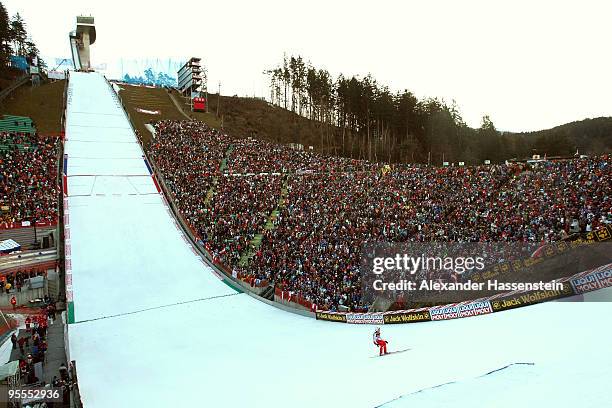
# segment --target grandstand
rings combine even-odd
[[[22,130],[34,128],[29,118],[9,116],[10,119],[5,119],[5,132],[0,132],[0,158],[2,159],[0,179],[0,191],[4,194],[0,199],[0,239],[14,239],[26,250],[55,247],[58,239],[57,228],[59,211],[57,195],[59,190],[57,173],[59,154],[57,137],[41,137],[34,133],[25,132]]]
[[[524,165],[499,165],[463,168],[449,168],[392,166],[314,154],[252,139],[234,139],[195,122],[162,121],[155,125],[159,136],[151,146],[150,157],[177,202],[181,213],[215,258],[239,275],[262,284],[272,284],[277,289],[294,292],[308,308],[317,307],[325,310],[366,311],[371,305],[360,298],[361,287],[359,262],[362,243],[370,241],[413,242],[437,242],[450,241],[479,242],[486,241],[546,243],[567,240],[573,232],[586,233],[612,224],[611,203],[605,191],[610,182],[610,165],[608,156]],[[317,283],[324,279],[319,271],[336,270],[342,265],[343,271],[326,280],[327,290],[322,296]],[[537,275],[551,279],[566,276],[570,272],[564,269]],[[526,209],[510,205],[520,196],[532,205]],[[551,197],[550,206],[544,208],[537,205],[542,193]],[[496,193],[484,195],[483,191],[492,185]],[[294,272],[284,271],[281,265],[291,265]],[[528,188],[529,183],[541,186],[540,191]],[[577,200],[582,196],[591,197],[587,203]],[[451,275],[443,279],[467,279]],[[457,219],[472,220],[457,224]],[[525,227],[527,213],[531,222]]]

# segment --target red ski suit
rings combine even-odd
[[[379,347],[379,351],[380,355],[387,354],[387,341],[380,338],[380,333],[375,332],[373,336],[373,340],[375,345]]]

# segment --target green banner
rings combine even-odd
[[[75,322],[75,317],[74,306],[74,302],[68,302],[67,309],[67,320],[68,324],[76,323]]]

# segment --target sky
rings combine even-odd
[[[176,58],[201,57],[208,70],[208,89],[216,93],[221,82],[221,93],[228,95],[269,96],[268,79],[262,72],[282,61],[283,53],[301,55],[316,66],[328,69],[333,76],[370,74],[394,91],[407,89],[419,97],[438,97],[456,101],[468,126],[479,127],[483,115],[489,115],[498,129],[508,131],[538,130],[589,117],[612,116],[612,56],[609,45],[612,40],[612,1],[527,1],[463,0],[459,1],[327,0],[290,1],[186,0],[165,3],[135,0],[63,0],[56,2],[37,0],[1,0],[11,14],[20,12],[43,56],[70,57],[68,33],[74,29],[76,15],[91,15],[95,17],[97,40],[92,49],[92,64],[113,64],[120,58]]]

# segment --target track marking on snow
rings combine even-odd
[[[219,295],[203,298],[190,300],[163,305],[142,309],[139,310],[112,315],[77,321],[76,320],[73,324],[85,323],[94,321],[107,319],[129,315],[136,314],[153,310],[172,307],[186,304],[199,302],[221,298],[233,296],[241,294],[237,292],[234,293]]]
[[[462,381],[463,380],[456,380],[425,388],[399,396],[393,399],[376,406],[374,408],[380,408],[390,403],[405,397],[426,391],[452,384]],[[532,362],[515,362],[517,363],[512,363],[494,370],[488,372],[474,378],[482,378],[494,373],[501,371],[513,366],[518,365],[528,365],[532,366],[536,364]]]
[[[97,160],[109,160],[109,158],[107,157],[97,157],[77,156],[72,156],[69,158],[74,159],[78,159]],[[113,157],[112,160],[136,160],[135,158],[131,157]]]
[[[81,139],[71,138],[70,141],[84,143],[88,143],[109,144],[138,144],[137,142],[133,141],[119,141],[99,140],[85,140]],[[69,139],[64,139],[67,140]]]
[[[505,366],[491,371],[476,378],[481,378],[494,373],[508,368],[515,365],[531,365],[531,366],[535,365],[534,363],[530,362],[520,362],[516,363],[512,363]]]
[[[94,128],[113,129],[131,129],[131,128],[124,126],[104,126],[102,127],[98,125],[84,125],[73,124],[69,125],[72,127],[85,128]]]
[[[394,351],[387,352],[386,354],[380,355],[379,354],[369,357],[371,358],[375,358],[387,356],[392,354],[396,354],[405,352],[411,350],[411,348],[405,348],[407,349],[403,349]]]
[[[71,111],[71,113],[82,114],[96,115],[113,116],[121,117],[125,115],[122,113],[108,113],[98,112],[78,111]]]
[[[143,178],[147,178],[150,176],[146,174],[76,174],[68,176],[69,178],[82,177],[119,177],[117,178],[123,177],[127,177],[125,178],[131,177],[133,178],[138,177]]]

